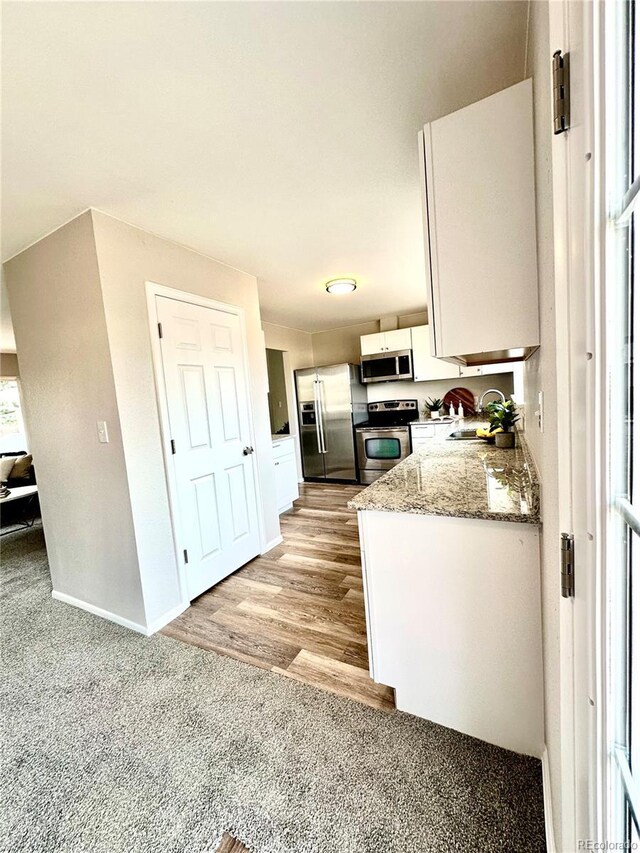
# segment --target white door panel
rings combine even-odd
[[[238,315],[156,295],[157,317],[162,326],[161,352],[170,428],[175,447],[173,459],[177,492],[180,535],[184,538],[178,550],[185,550],[188,598],[193,599],[259,553],[259,536],[256,501],[256,489],[252,454],[243,452],[251,445],[248,391],[246,385],[242,334]]]

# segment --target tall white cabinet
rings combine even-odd
[[[429,318],[434,356],[469,365],[527,357],[539,344],[538,298],[535,211],[532,82],[527,80],[426,125],[420,136],[420,156],[424,186],[423,199]]]
[[[414,381],[418,382],[439,379],[457,378],[461,375],[459,366],[434,357],[432,338],[429,325],[411,327],[411,336],[413,356]]]

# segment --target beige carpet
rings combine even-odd
[[[540,763],[397,711],[388,714],[217,654],[161,636],[144,637],[52,599],[41,528],[3,537],[1,575],[2,660],[0,738],[3,747],[0,798],[0,851],[40,853],[214,853],[226,831],[256,853],[465,853],[541,853],[545,849]]]

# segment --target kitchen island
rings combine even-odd
[[[371,674],[374,680],[395,688],[397,708],[518,752],[541,756],[543,745],[542,657],[539,552],[540,501],[537,476],[524,445],[504,451],[482,442],[450,441],[444,437],[417,451],[350,501],[350,506],[358,510]]]

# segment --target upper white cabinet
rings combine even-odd
[[[420,137],[424,187],[423,200],[429,312],[434,356],[453,360],[464,365],[527,357],[539,344],[538,297],[536,245],[532,105],[532,80],[525,81],[426,125]]]
[[[512,363],[491,363],[493,364],[478,365],[465,367],[461,367],[460,372],[460,377],[469,376],[476,376],[491,375],[505,373],[511,373],[520,366]]]
[[[369,355],[382,352],[392,352],[411,349],[412,345],[411,329],[401,329],[361,336],[361,355]]]
[[[426,381],[436,379],[458,378],[460,374],[460,369],[457,364],[453,364],[443,360],[438,359],[433,356],[432,341],[429,326],[425,325],[411,328],[411,334],[413,357],[414,381]]]

